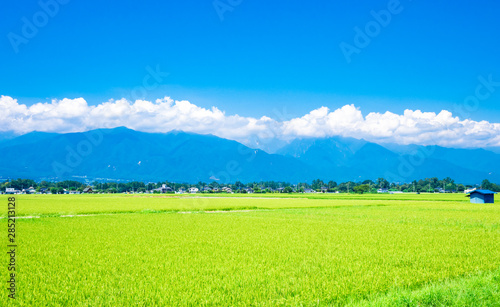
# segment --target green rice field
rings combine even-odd
[[[304,194],[280,195],[271,194],[238,196],[232,195],[111,195],[16,195],[17,209],[16,234],[18,249],[16,261],[18,278],[16,303],[7,300],[7,287],[2,287],[0,305],[43,306],[277,306],[500,306],[500,208],[498,204],[470,204],[463,194],[438,194],[352,195],[342,194],[308,195]],[[7,196],[1,195],[0,202],[4,209],[0,213],[7,246]],[[8,255],[3,253],[2,278],[6,280]]]

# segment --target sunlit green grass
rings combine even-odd
[[[123,212],[121,214],[74,217],[44,217],[33,219],[20,219],[17,223],[19,246],[18,265],[20,278],[18,304],[36,306],[57,306],[204,305],[217,306],[240,305],[312,305],[439,306],[459,302],[456,306],[482,305],[487,306],[499,304],[498,290],[500,258],[500,207],[495,204],[478,205],[452,199],[448,201],[341,199],[225,199],[159,198],[105,195],[64,195],[54,196],[21,195],[18,202],[18,210],[25,215],[102,212]],[[209,213],[207,209],[231,209],[260,208],[271,210],[234,211]],[[6,290],[3,286],[2,299],[6,298]]]
[[[454,206],[461,206],[465,204],[465,208],[469,208],[468,199],[462,194],[406,194],[402,195],[372,194],[361,195],[349,194],[321,194],[254,194],[250,195],[240,194],[221,194],[206,196],[211,194],[183,195],[179,196],[165,194],[161,195],[137,194],[131,195],[121,194],[87,195],[16,195],[18,206],[17,215],[22,216],[35,216],[105,213],[153,211],[175,211],[220,210],[265,209],[331,207],[361,205],[373,205],[402,204],[411,205],[428,203],[433,205],[437,201],[444,205],[448,202],[452,202]],[[0,203],[7,203],[7,195],[0,195]],[[6,217],[7,211],[0,211],[0,216]]]
[[[500,306],[500,269],[489,272],[482,272],[475,274],[471,274],[461,278],[449,279],[443,281],[430,283],[419,289],[414,290],[401,288],[392,289],[386,293],[373,295],[368,299],[361,301],[354,300],[349,306],[381,306],[379,307],[392,306],[396,307],[403,306],[487,306]]]
[[[462,201],[467,200],[464,193],[423,193],[419,194],[413,193],[404,193],[396,194],[382,193],[366,194],[344,193],[267,193],[261,194],[257,193],[251,194],[232,194],[220,193],[212,194],[209,193],[205,194],[194,194],[198,196],[211,197],[235,197],[246,198],[250,197],[255,198],[255,197],[266,198],[297,198],[320,199],[348,199],[352,200],[356,199],[373,200],[419,200],[442,201]],[[187,194],[183,194],[184,197],[192,195]]]

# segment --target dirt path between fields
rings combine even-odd
[[[105,213],[93,213],[85,214],[63,215],[53,215],[53,214],[45,216],[21,216],[13,217],[13,219],[32,219],[46,217],[60,217],[64,218],[79,217],[84,217],[99,216],[110,215],[133,214],[138,214],[146,212],[137,211],[135,212],[127,212]],[[263,211],[269,211],[272,209],[257,209],[253,210],[228,210],[206,211],[168,211],[150,212],[153,213],[164,213],[185,214],[207,213],[211,214],[216,213],[240,213],[244,212]],[[6,219],[9,217],[0,217],[0,219]]]

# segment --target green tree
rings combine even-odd
[[[377,180],[377,184],[378,188],[387,188],[387,190],[390,186],[389,182],[386,179],[382,178],[378,178]]]
[[[483,189],[492,190],[492,184],[489,180],[485,179],[484,179],[481,184],[481,188]]]
[[[312,185],[312,189],[317,190],[321,189],[321,187],[323,187],[325,185],[323,181],[319,179],[315,179],[317,180],[313,180]]]
[[[353,188],[354,192],[361,194],[368,192],[370,187],[369,186],[368,184],[362,184],[357,186],[356,186]]]

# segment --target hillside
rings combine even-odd
[[[500,165],[500,155],[481,149],[455,149],[432,146],[401,145],[383,146],[362,140],[340,137],[296,140],[278,150],[276,154],[269,154],[261,150],[250,148],[237,142],[210,135],[202,135],[177,131],[166,133],[144,133],[121,127],[113,129],[102,129],[81,133],[62,134],[34,132],[0,142],[0,178],[24,178],[58,180],[84,177],[95,179],[190,182],[194,183],[200,181],[241,182],[276,180],[293,182],[310,181],[317,178],[337,181],[373,179],[384,177],[391,181],[405,182],[428,177],[450,177],[462,183],[477,183],[484,179],[499,183],[500,179],[496,166]]]

